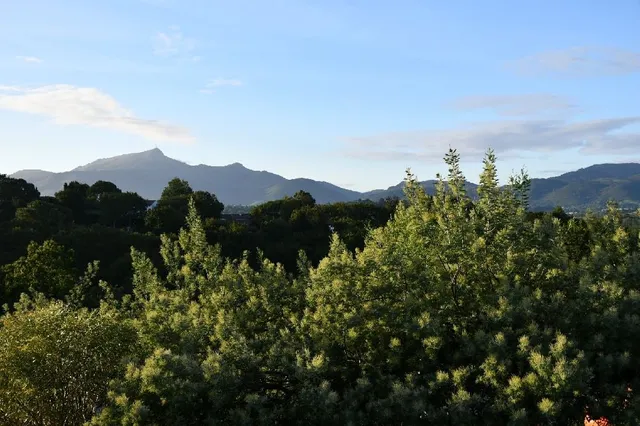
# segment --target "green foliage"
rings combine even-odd
[[[251,211],[251,221],[254,231],[254,246],[262,250],[267,258],[282,263],[289,272],[295,270],[299,250],[304,251],[313,264],[317,264],[328,252],[328,243],[333,232],[339,233],[350,250],[362,249],[366,236],[370,229],[384,225],[390,217],[395,207],[395,203],[378,204],[368,201],[320,205],[307,193],[300,191],[293,196],[255,206]],[[234,252],[235,258],[242,253]]]
[[[78,224],[86,224],[90,221],[89,202],[88,198],[90,189],[89,185],[73,181],[74,182],[65,183],[63,189],[55,194],[55,198],[65,207],[71,211],[74,222]]]
[[[525,172],[513,177],[505,188],[498,185],[495,154],[487,152],[477,191],[470,192],[455,149],[445,156],[449,175],[439,178],[431,197],[408,170],[405,186],[406,202],[387,201],[319,205],[305,192],[253,208],[248,221],[239,222],[223,216],[214,196],[191,191],[185,181],[172,181],[157,206],[147,214],[147,223],[157,219],[156,232],[164,231],[156,258],[150,254],[157,238],[106,227],[74,227],[64,244],[90,257],[106,250],[105,261],[117,256],[126,244],[134,246],[121,264],[131,265],[130,288],[119,283],[109,288],[92,313],[81,307],[87,286],[99,276],[93,264],[64,304],[60,302],[43,303],[6,315],[0,333],[53,340],[61,324],[51,330],[16,319],[37,315],[60,322],[116,319],[130,345],[100,346],[106,364],[75,365],[90,382],[96,378],[92,402],[97,409],[90,422],[95,425],[164,425],[381,424],[530,425],[582,424],[586,414],[607,417],[614,425],[636,424],[640,415],[637,391],[640,387],[640,256],[638,232],[612,203],[603,216],[571,217],[562,210],[537,215],[528,211],[531,182]],[[33,375],[32,388],[15,385],[34,371],[66,371],[66,346],[46,346],[53,359],[33,357],[25,339],[10,338],[3,349],[17,359],[36,359],[27,371],[0,366],[0,391],[17,401],[43,394],[48,377]],[[66,264],[54,256],[61,248],[32,246],[28,255],[6,268],[11,283],[25,282],[32,292],[42,291],[41,282],[70,282],[59,266],[46,269],[42,263]],[[60,402],[38,411],[50,417],[37,424],[63,424],[58,409],[79,414],[67,423],[77,425],[91,417],[89,408],[55,393]],[[14,424],[28,418],[18,407],[0,412]],[[75,337],[84,348],[94,347],[97,341],[78,332]],[[125,274],[123,267],[112,279]]]
[[[29,203],[38,199],[40,195],[35,186],[22,179],[16,179],[0,174],[0,222],[10,220],[14,217],[16,209],[25,206]]]
[[[122,192],[114,183],[100,180],[94,183],[88,190],[88,196],[92,198],[99,198],[106,194],[118,194]]]
[[[135,300],[130,310],[147,355],[139,364],[130,366],[125,377],[116,384],[111,398],[112,404],[95,420],[96,424],[203,424],[262,421],[269,423],[267,418],[260,419],[259,413],[244,412],[245,401],[252,400],[258,409],[266,393],[273,393],[272,403],[286,404],[285,395],[295,394],[290,381],[297,373],[295,354],[286,344],[296,337],[283,335],[284,330],[294,328],[295,318],[300,316],[303,293],[298,286],[290,281],[282,268],[264,259],[260,271],[254,271],[246,261],[226,262],[220,256],[219,248],[207,244],[202,223],[192,204],[188,220],[188,230],[182,230],[177,241],[164,237],[161,250],[167,273],[166,279],[160,277],[147,257],[134,250],[134,287]]]
[[[5,302],[10,303],[17,300],[21,293],[33,294],[41,293],[48,297],[52,297],[60,299],[64,298],[77,283],[79,274],[75,268],[74,256],[73,252],[66,249],[51,239],[41,244],[33,242],[28,246],[26,255],[1,268],[3,278],[2,283],[4,288]]]
[[[193,193],[193,199],[195,203],[197,210],[200,215],[205,218],[220,218],[221,214],[224,209],[224,205],[218,200],[216,196],[208,192],[204,191],[197,191]]]
[[[125,227],[131,229],[140,229],[144,223],[144,219],[147,209],[147,202],[136,193],[128,192],[111,192],[101,194],[99,198],[94,201],[99,212],[99,223],[109,226],[121,228]]]
[[[272,201],[261,204],[251,209],[251,215],[254,220],[258,222],[262,222],[273,221],[277,219],[288,221],[295,210],[307,206],[311,207],[315,205],[315,201],[311,195],[303,191],[299,191],[292,197],[286,197],[280,200]]]
[[[162,192],[161,199],[165,200],[177,197],[186,197],[194,193],[188,182],[179,178],[175,178],[170,181]]]
[[[151,208],[147,213],[145,217],[145,226],[158,234],[165,233],[175,233],[185,224],[185,214],[183,206],[184,203],[168,202],[164,202],[158,201],[156,206]]]
[[[219,218],[225,206],[219,201],[216,196],[205,191],[198,191],[194,192],[186,181],[176,178],[169,182],[162,194],[161,199],[157,201],[157,205],[148,211],[145,221],[148,228],[153,230],[158,233],[177,233],[186,223],[186,219],[188,212],[188,204],[192,198],[195,202],[200,215],[205,218]]]
[[[23,207],[18,208],[15,213],[15,218],[14,223],[17,228],[27,229],[31,230],[40,235],[50,237],[59,231],[68,229],[72,222],[72,211],[56,202],[52,202],[40,200],[35,200]]]
[[[156,235],[131,232],[121,229],[115,229],[109,226],[93,225],[88,227],[84,226],[77,226],[68,231],[57,235],[55,241],[74,252],[75,261],[74,265],[77,270],[83,270],[90,262],[97,261],[101,264],[96,278],[110,283],[115,294],[120,297],[132,292],[132,274],[130,250],[132,246],[143,252],[148,253],[157,264],[160,260],[159,250],[160,240]],[[98,306],[101,295],[101,290],[94,281],[86,290],[85,299],[87,306]]]
[[[90,312],[84,309],[72,309],[61,302],[47,301],[39,298],[34,301],[25,298],[17,307],[17,311],[0,318],[0,425],[80,425],[90,420],[96,411],[104,402],[109,381],[124,371],[122,359],[132,351],[135,340],[134,330],[114,312],[100,311]]]

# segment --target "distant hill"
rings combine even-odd
[[[366,199],[377,200],[384,198],[389,198],[396,197],[400,198],[404,197],[404,181],[398,184],[390,187],[385,190],[375,190],[363,193],[362,198]],[[433,195],[436,191],[436,186],[437,180],[428,180],[420,182],[422,186],[428,194]],[[466,182],[465,187],[468,194],[474,199],[477,195],[477,189],[478,185],[471,182]]]
[[[63,183],[75,180],[90,184],[100,180],[111,181],[124,190],[136,192],[148,199],[157,199],[168,181],[175,177],[187,180],[195,190],[204,190],[212,192],[224,203],[230,205],[252,205],[289,196],[300,190],[310,192],[319,203],[323,203],[369,199],[376,201],[382,198],[403,196],[404,181],[388,188],[363,193],[342,188],[332,184],[303,178],[287,179],[271,172],[250,170],[239,163],[224,166],[190,165],[166,156],[158,148],[148,151],[98,160],[67,172],[55,173],[38,170],[24,170],[11,175],[32,182],[43,195],[52,195],[63,187]],[[633,208],[640,206],[640,164],[599,164],[554,177],[533,179],[530,197],[532,208],[538,210],[550,210],[559,205],[570,211],[582,211],[588,208],[602,209],[611,198],[617,200],[622,207]],[[435,193],[435,180],[421,182],[429,194]],[[467,181],[467,189],[471,196],[477,195],[477,185]]]
[[[609,200],[616,200],[623,208],[635,208],[640,207],[640,164],[634,163],[623,163],[619,164],[604,164],[596,165],[563,174],[557,177],[532,179],[530,194],[530,207],[535,210],[551,210],[557,206],[561,206],[567,211],[583,211],[589,208],[598,209],[604,208]],[[400,183],[385,190],[376,190],[364,193],[363,198],[376,199],[390,197],[402,197],[404,184]],[[427,193],[435,194],[435,179],[421,182]],[[477,194],[477,185],[468,181],[466,187],[469,194],[474,198]]]
[[[67,172],[55,173],[38,170],[26,170],[15,173],[13,177],[22,178],[34,184],[43,195],[52,195],[63,187],[65,182],[76,181],[92,184],[99,180],[111,181],[124,190],[137,192],[146,199],[157,199],[168,182],[175,177],[187,180],[194,190],[204,190],[212,192],[225,204],[250,205],[289,196],[301,189],[312,193],[318,202],[351,201],[360,197],[360,193],[338,187],[329,183],[303,179],[290,179],[265,171],[256,171],[245,168],[242,164],[236,163],[225,166],[190,165],[166,156],[158,148],[143,152],[123,155],[95,161]]]
[[[561,205],[567,210],[575,210],[580,211],[589,208],[604,208],[609,200],[616,200],[621,207],[630,208],[640,207],[640,164],[634,163],[622,163],[620,164],[605,164],[595,165],[547,179],[533,179],[531,193],[532,207],[543,210],[550,209],[554,206]]]

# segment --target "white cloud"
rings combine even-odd
[[[573,112],[576,108],[570,101],[558,95],[546,94],[523,94],[519,95],[502,95],[470,96],[459,98],[450,104],[455,108],[463,110],[484,109],[491,109],[500,115],[511,116],[523,116],[555,113],[553,114]]]
[[[12,86],[0,85],[0,92],[21,92],[22,90],[22,89],[16,86]]]
[[[180,27],[174,25],[169,27],[169,31],[165,32],[158,32],[154,38],[154,54],[161,56],[175,56],[188,53],[194,50],[196,44],[194,39],[187,37],[181,32]]]
[[[51,85],[32,88],[13,86],[0,86],[0,109],[39,115],[51,118],[56,123],[62,125],[83,125],[101,128],[106,128],[143,137],[147,139],[157,141],[192,142],[194,139],[187,129],[158,121],[136,117],[131,111],[126,109],[111,96],[95,88],[86,88],[69,85]]]
[[[15,58],[24,62],[31,63],[41,63],[44,61],[43,60],[37,57],[31,56],[18,56]]]
[[[577,77],[605,75],[619,75],[640,72],[640,52],[608,47],[587,47],[583,46],[542,52],[523,58],[508,62],[507,67],[512,70],[525,75],[556,74]]]
[[[352,157],[371,160],[391,160],[406,161],[418,159],[429,162],[438,162],[450,147],[458,150],[465,160],[479,160],[488,148],[493,148],[502,159],[518,157],[531,153],[549,153],[578,148],[583,154],[597,154],[626,155],[640,153],[640,133],[636,132],[623,133],[619,130],[631,125],[640,123],[640,116],[629,117],[583,121],[541,120],[499,121],[471,126],[466,128],[435,131],[400,132],[362,137],[349,138],[344,153]]]

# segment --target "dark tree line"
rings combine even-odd
[[[160,234],[175,235],[186,223],[189,201],[193,200],[203,222],[208,241],[212,244],[221,244],[224,257],[239,258],[248,250],[250,262],[257,266],[259,251],[266,257],[284,265],[288,271],[295,271],[299,251],[304,250],[314,264],[327,255],[331,233],[339,231],[350,249],[362,248],[368,229],[384,225],[394,211],[397,200],[381,200],[378,204],[369,201],[318,205],[310,194],[301,191],[293,196],[245,209],[241,221],[232,214],[223,215],[224,206],[215,195],[205,191],[194,191],[186,181],[176,178],[169,182],[158,200],[146,200],[135,193],[123,191],[111,182],[99,181],[91,185],[75,182],[66,183],[53,197],[41,196],[35,187],[24,180],[1,175],[0,181],[0,266],[7,265],[0,270],[0,295],[2,302],[12,304],[30,285],[22,278],[12,277],[11,265],[27,258],[43,257],[42,263],[65,271],[60,280],[69,283],[68,276],[79,276],[90,262],[98,261],[100,265],[93,285],[87,290],[92,296],[86,302],[93,306],[98,303],[98,280],[114,283],[116,294],[121,295],[131,292],[131,267],[130,246],[147,253],[159,266]],[[49,269],[34,271],[33,281],[38,281],[37,289],[43,293],[47,284],[35,276],[49,273]],[[49,295],[60,295],[56,285],[51,284]],[[64,265],[55,263],[54,259],[66,258]]]

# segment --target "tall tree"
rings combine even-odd
[[[100,180],[91,185],[87,192],[87,196],[94,198],[100,198],[101,195],[106,194],[118,194],[122,192],[114,183]]]
[[[41,293],[48,297],[61,299],[66,296],[78,281],[79,273],[75,268],[74,253],[52,240],[48,240],[41,244],[33,242],[29,244],[26,255],[1,268],[5,295],[5,301],[9,302],[17,300],[22,292],[30,294]]]
[[[0,173],[0,222],[10,221],[14,216],[16,209],[25,206],[29,203],[38,199],[40,194],[33,184],[28,183],[23,179],[16,179]]]
[[[161,199],[166,200],[176,197],[185,197],[191,195],[194,191],[186,180],[183,180],[176,177],[169,182],[162,192]]]
[[[33,302],[26,300],[17,306],[17,311],[0,317],[0,423],[4,425],[81,425],[89,421],[95,413],[105,402],[108,383],[125,369],[124,357],[133,351],[135,343],[135,334],[128,322],[113,311],[101,310],[91,312],[85,309],[73,309],[59,301],[51,302],[40,300]]]
[[[168,184],[163,191],[160,200],[158,200],[155,206],[148,211],[145,220],[146,226],[160,233],[177,233],[186,223],[189,201],[193,198],[203,218],[219,218],[225,206],[219,201],[215,195],[205,191],[200,191],[194,192],[187,182],[178,178],[174,178]]]
[[[62,205],[70,209],[72,213],[73,219],[76,224],[87,224],[90,222],[92,214],[90,201],[89,200],[89,185],[75,181],[64,183],[63,189],[55,194],[55,196]]]
[[[195,202],[195,205],[199,214],[206,219],[219,219],[224,209],[224,204],[219,201],[215,195],[210,193],[206,191],[195,191],[192,196]]]
[[[27,206],[16,209],[15,218],[15,225],[20,228],[30,229],[48,238],[60,231],[66,230],[71,224],[73,219],[71,210],[57,202],[52,202],[41,200],[31,201]]]
[[[128,192],[110,192],[101,194],[99,200],[96,200],[96,205],[99,213],[99,220],[102,224],[113,227],[126,227],[134,229],[138,229],[142,226],[147,209],[147,202],[136,193]]]

